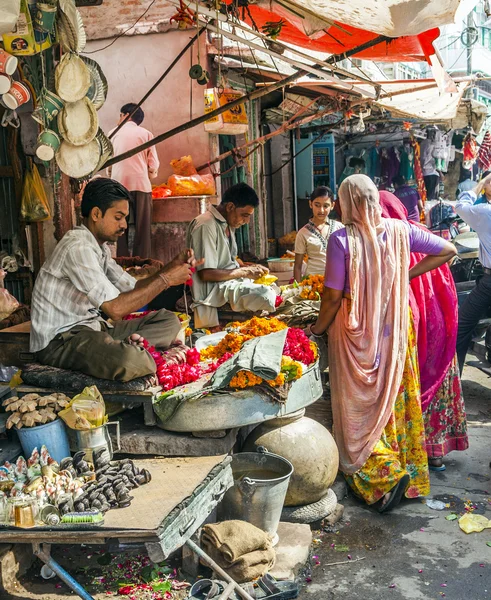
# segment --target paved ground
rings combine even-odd
[[[436,511],[429,508],[419,500],[405,501],[392,513],[381,515],[351,497],[342,501],[346,507],[344,521],[336,527],[337,531],[319,535],[321,542],[314,551],[319,565],[312,567],[312,581],[303,590],[300,600],[329,600],[333,599],[362,600],[403,600],[407,599],[486,600],[491,598],[491,546],[491,529],[467,535],[460,530],[457,522],[444,519],[452,510]],[[490,379],[477,370],[467,367],[464,373],[464,389],[469,423],[470,449],[462,453],[453,452],[445,461],[448,469],[443,473],[432,473],[432,492],[430,497],[456,503],[456,510],[462,509],[464,500],[470,499],[479,506],[478,512],[491,518],[491,392]],[[330,565],[338,561],[346,564]]]

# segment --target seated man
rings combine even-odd
[[[152,357],[141,345],[142,337],[158,349],[166,349],[174,342],[180,330],[180,322],[175,314],[162,310],[138,319],[126,321],[122,318],[144,306],[163,290],[186,282],[191,277],[191,270],[196,264],[192,251],[184,251],[167,265],[157,266],[155,274],[138,282],[121,268],[111,257],[107,242],[116,242],[127,228],[130,194],[119,182],[105,178],[97,178],[88,183],[84,191],[81,207],[84,224],[67,233],[58,244],[52,255],[42,267],[35,283],[32,300],[32,321],[30,347],[42,364],[78,371],[98,378],[125,381],[156,373],[156,366]],[[102,314],[107,316],[115,323],[109,324]]]
[[[254,210],[259,204],[258,196],[252,188],[244,183],[239,183],[228,189],[223,195],[221,204],[216,207],[211,206],[207,212],[199,216],[190,223],[187,234],[187,246],[204,258],[204,264],[199,266],[193,277],[192,291],[195,326],[200,329],[214,327],[219,324],[217,308],[229,303],[233,311],[264,311],[272,312],[275,308],[276,294],[269,286],[253,284],[253,281],[268,273],[268,269],[260,265],[245,265],[237,261],[237,246],[235,238],[235,229],[249,222]]]

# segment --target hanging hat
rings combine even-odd
[[[81,16],[79,12],[76,8],[74,0],[60,0],[57,16],[57,27],[59,40],[64,50],[78,53],[82,52],[85,47],[87,39]]]
[[[98,130],[98,118],[97,113],[91,101],[86,96],[83,99],[73,103],[67,103],[58,116],[58,129],[63,139],[74,145],[79,146],[86,145],[95,138]]]
[[[100,161],[101,155],[101,147],[98,139],[93,139],[90,143],[83,146],[75,146],[64,140],[56,154],[56,161],[61,171],[70,177],[77,179],[82,179],[90,176],[96,169]]]
[[[91,100],[96,110],[100,110],[106,99],[108,88],[107,80],[99,64],[95,61],[89,58],[82,56],[81,58],[89,70],[91,79],[91,84],[87,93],[87,97]]]
[[[55,70],[55,85],[58,96],[66,102],[76,102],[86,96],[88,90],[91,84],[91,78],[89,70],[83,61],[76,54],[70,53],[66,53],[62,58]]]

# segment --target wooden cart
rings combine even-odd
[[[157,563],[165,560],[170,554],[185,545],[210,515],[227,490],[234,484],[229,456],[214,457],[145,459],[135,461],[138,467],[148,469],[152,475],[151,482],[130,492],[134,498],[130,506],[123,509],[110,510],[105,516],[104,525],[86,529],[80,527],[60,528],[38,527],[30,529],[0,528],[2,542],[32,544],[34,553],[46,564],[79,596],[85,600],[93,600],[92,596],[62,567],[50,556],[51,545],[105,543],[112,539],[122,543],[143,543],[151,560]]]

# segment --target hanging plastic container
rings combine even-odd
[[[248,131],[248,119],[244,103],[237,105],[221,114],[212,118],[204,123],[205,131],[212,133],[227,135],[234,135],[243,134]],[[205,114],[206,114],[243,96],[241,92],[231,89],[225,89],[223,92],[219,93],[217,88],[209,88],[204,90],[205,96]]]
[[[251,523],[271,535],[273,539],[273,545],[278,542],[277,530],[281,515],[290,479],[294,469],[291,463],[281,456],[267,452],[265,448],[259,446],[257,452],[246,452],[233,455],[231,464],[234,480],[234,486],[227,491],[220,506],[220,520],[241,520]]]
[[[34,448],[40,449],[42,445],[46,446],[52,458],[59,463],[65,458],[70,456],[69,442],[64,423],[60,417],[53,421],[43,425],[32,427],[24,427],[18,430],[17,433],[25,456],[29,458]]]

